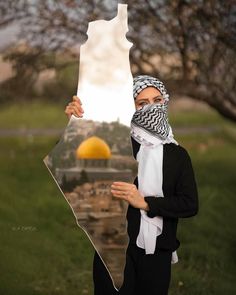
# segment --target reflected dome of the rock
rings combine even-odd
[[[76,151],[76,157],[82,159],[107,159],[111,158],[111,151],[107,143],[102,139],[96,136],[92,136],[82,142],[79,146]]]

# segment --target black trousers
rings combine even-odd
[[[170,283],[171,275],[171,264],[172,250],[156,249],[154,254],[145,254],[145,250],[133,244],[129,244],[126,251],[126,262],[124,272],[124,279],[123,284],[118,292],[113,286],[112,281],[104,265],[96,251],[94,255],[93,266],[94,295],[144,295],[167,295]]]

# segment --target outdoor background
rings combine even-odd
[[[97,19],[110,19],[117,14],[117,1],[47,0],[43,1],[23,0],[1,1],[0,6],[0,145],[0,237],[0,294],[28,295],[79,294],[93,294],[92,271],[93,249],[86,236],[77,225],[69,207],[43,162],[43,158],[54,148],[68,122],[64,110],[77,88],[79,57],[79,46],[85,41],[88,22]],[[178,253],[179,263],[173,265],[170,295],[211,295],[230,295],[236,292],[235,278],[236,270],[236,199],[235,158],[236,136],[236,78],[234,62],[236,55],[236,8],[233,1],[183,1],[179,0],[165,1],[138,0],[122,2],[128,4],[130,30],[126,37],[134,44],[130,52],[130,61],[133,75],[144,73],[158,77],[165,82],[171,98],[169,113],[170,122],[177,141],[188,150],[192,160],[199,192],[200,211],[195,217],[179,220],[178,237],[181,243]],[[129,134],[121,133],[124,138]]]

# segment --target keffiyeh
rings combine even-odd
[[[157,145],[161,143],[167,143],[172,142],[177,143],[174,139],[172,129],[168,121],[168,106],[169,96],[163,83],[159,80],[155,78],[145,75],[141,75],[134,78],[133,93],[135,99],[140,92],[144,89],[149,86],[154,87],[158,89],[162,95],[164,99],[164,103],[147,104],[140,109],[135,112],[131,120],[131,135],[136,141],[140,143],[151,147]]]
[[[148,104],[135,112],[131,121],[131,129],[130,134],[135,140],[141,144],[138,152],[136,158],[139,163],[138,166],[138,173],[139,191],[145,196],[149,196],[164,197],[162,189],[163,175],[162,166],[163,168],[163,144],[172,142],[178,145],[178,143],[174,138],[171,127],[168,122],[168,115],[167,111],[169,96],[163,83],[156,78],[145,75],[141,75],[134,78],[133,94],[135,99],[142,90],[149,86],[157,88],[164,98],[164,103]],[[155,250],[157,236],[161,234],[163,227],[163,217],[159,216],[155,216],[154,218],[149,218],[145,210],[140,209],[141,214],[140,229],[136,242],[137,246],[145,249],[145,254],[153,254]],[[172,263],[178,262],[178,257],[175,250],[172,254]]]
[[[148,86],[157,88],[163,96],[165,100],[169,100],[169,95],[166,90],[164,83],[158,79],[147,75],[138,75],[140,76],[136,76],[133,80],[133,94],[134,100],[140,92]]]

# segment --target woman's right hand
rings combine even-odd
[[[78,97],[74,95],[72,98],[72,102],[71,102],[67,105],[65,109],[65,113],[68,117],[69,120],[72,114],[78,117],[83,117],[83,115],[84,111],[82,107],[81,108],[82,103],[79,97]]]

